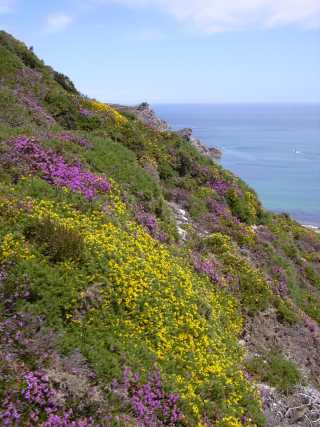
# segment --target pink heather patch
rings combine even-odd
[[[209,186],[213,189],[219,194],[223,195],[232,187],[231,184],[225,181],[219,180],[215,181],[211,181],[209,184]]]
[[[202,260],[200,256],[201,255],[195,254],[192,257],[192,259],[195,269],[198,273],[207,275],[212,282],[216,284],[219,282],[219,276],[217,272],[216,271],[216,266],[213,261],[209,260]]]
[[[45,121],[47,124],[51,125],[55,123],[55,121],[53,117],[48,114],[45,110],[32,95],[29,94],[27,95],[23,93],[19,93],[19,96],[23,104],[27,106],[35,115],[37,117],[41,120]]]
[[[59,155],[52,150],[45,150],[35,139],[23,136],[14,139],[9,142],[13,151],[10,154],[10,161],[16,163],[25,162],[31,172],[41,172],[45,180],[51,184],[68,188],[72,191],[81,193],[89,200],[93,199],[99,194],[107,193],[111,189],[111,184],[103,177],[97,176],[90,172],[85,170],[80,163],[72,164],[67,163],[61,155]]]
[[[113,391],[124,399],[130,404],[137,419],[137,426],[175,426],[179,425],[183,415],[178,406],[180,397],[177,393],[168,393],[164,390],[159,371],[155,371],[150,373],[146,382],[142,382],[138,374],[134,374],[130,368],[125,368],[123,374],[123,379],[119,382],[115,380],[113,383]]]

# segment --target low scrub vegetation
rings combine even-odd
[[[202,155],[178,134],[150,129],[132,114],[123,114],[112,106],[81,96],[67,77],[46,66],[24,45],[2,31],[0,37],[0,278],[0,423],[6,426],[205,426],[232,427],[265,425],[260,396],[254,382],[266,382],[286,393],[302,380],[299,370],[279,353],[270,353],[251,359],[244,370],[245,350],[238,344],[246,321],[264,312],[275,312],[279,327],[298,327],[302,325],[315,335],[318,329],[320,297],[319,236],[305,229],[286,216],[265,212],[253,190],[209,158]]]

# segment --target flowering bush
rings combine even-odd
[[[65,411],[58,394],[51,385],[45,372],[40,370],[33,372],[28,372],[23,376],[20,388],[9,391],[6,395],[2,405],[4,409],[0,414],[0,418],[5,427],[22,425],[49,427],[94,427],[93,417],[78,419],[71,409]]]
[[[157,222],[156,217],[152,214],[148,213],[141,209],[136,214],[137,221],[149,231],[154,234],[157,228]]]
[[[71,142],[79,145],[85,148],[89,148],[91,146],[90,145],[89,141],[85,138],[79,136],[71,132],[63,132],[59,134],[59,139],[62,141],[67,142]]]
[[[141,225],[148,230],[153,237],[162,242],[165,242],[167,239],[165,232],[161,231],[155,215],[152,214],[147,212],[142,208],[138,208],[135,215],[138,222]]]
[[[113,391],[121,397],[121,399],[126,399],[133,408],[137,421],[137,425],[146,426],[163,426],[167,425],[174,426],[179,425],[180,421],[183,417],[182,413],[178,407],[178,403],[180,399],[179,395],[172,393],[166,393],[161,382],[160,372],[156,371],[150,374],[146,383],[141,383],[139,374],[134,374],[130,368],[126,368],[123,373],[123,377],[121,381],[114,381],[112,385]]]
[[[209,186],[219,194],[222,195],[224,195],[232,186],[230,183],[222,180],[213,180],[209,182]]]
[[[225,388],[230,404],[219,416],[215,413],[210,415],[213,420],[216,416],[220,421],[226,416],[241,417],[247,413],[248,398],[253,392],[237,366],[241,354],[236,337],[243,326],[232,298],[221,295],[216,288],[209,285],[208,279],[198,276],[183,260],[173,256],[139,226],[126,222],[125,228],[106,220],[106,215],[101,211],[94,211],[90,214],[82,214],[65,204],[33,200],[32,211],[17,207],[22,203],[17,204],[15,221],[26,222],[41,221],[49,216],[69,230],[74,230],[81,235],[86,246],[87,258],[76,267],[71,260],[55,265],[55,277],[64,277],[63,281],[68,280],[69,286],[60,288],[64,299],[54,297],[54,286],[44,287],[38,281],[37,292],[40,296],[38,310],[53,318],[53,323],[61,322],[57,317],[62,309],[62,320],[72,325],[72,334],[77,335],[86,330],[86,338],[77,345],[84,346],[90,362],[103,372],[104,361],[98,348],[108,348],[108,341],[111,333],[114,345],[124,356],[130,348],[130,356],[138,360],[140,352],[144,352],[143,369],[151,369],[151,363],[157,362],[171,391],[161,403],[162,413],[159,419],[164,419],[167,405],[172,408],[171,415],[177,417],[178,413],[173,410],[176,403],[175,393],[179,394],[181,411],[196,425],[209,410],[211,389],[214,385]],[[143,417],[151,417],[154,400],[149,401],[148,392],[159,396],[150,382],[131,383],[129,389],[130,401],[135,412]],[[86,306],[82,301],[88,294],[87,285],[98,284],[96,301]],[[44,267],[37,256],[30,262],[31,281],[37,281],[37,270]],[[18,260],[18,247],[9,260]],[[66,278],[74,276],[76,270],[78,279],[72,281]],[[139,399],[130,400],[134,396]]]
[[[31,94],[26,94],[20,91],[19,96],[20,101],[21,100],[22,104],[26,105],[32,112],[34,115],[34,117],[40,121],[40,123],[44,122],[50,125],[54,124],[55,122],[54,118],[49,114],[48,113]]]
[[[127,121],[126,117],[121,114],[115,109],[109,105],[93,100],[92,101],[88,101],[88,107],[92,109],[94,111],[105,113],[109,116],[114,120],[116,124],[123,124],[127,123]],[[81,109],[82,112],[84,109]]]
[[[105,178],[97,176],[90,172],[83,169],[80,163],[76,164],[70,164],[65,161],[63,157],[51,150],[45,150],[35,139],[22,136],[9,141],[10,152],[9,155],[9,162],[14,163],[24,162],[30,173],[41,172],[44,179],[51,184],[68,188],[73,191],[82,193],[88,199],[93,199],[100,193],[106,193],[110,190],[111,185]]]
[[[218,275],[215,263],[211,260],[207,259],[201,259],[201,256],[197,255],[193,255],[192,258],[194,265],[195,268],[197,272],[204,274],[208,276],[212,282],[216,284],[219,283],[219,275]]]

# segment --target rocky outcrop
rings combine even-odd
[[[151,128],[160,132],[172,131],[169,126],[167,122],[161,119],[157,116],[155,112],[147,102],[143,102],[137,106],[129,107],[131,106],[113,105],[117,110],[135,115],[137,119],[141,120],[145,125]],[[175,132],[192,145],[202,154],[214,159],[220,158],[222,154],[218,148],[214,147],[209,148],[204,145],[201,141],[193,136],[193,130],[190,128],[185,128]]]
[[[193,136],[193,130],[190,128],[185,128],[176,132],[178,133],[178,134],[193,145],[199,152],[207,156],[215,159],[220,158],[222,154],[220,150],[219,149],[215,147],[209,148],[204,145],[201,141]]]
[[[272,427],[299,427],[320,426],[320,391],[311,386],[297,386],[292,394],[282,394],[278,392],[273,388],[265,384],[258,384],[257,388],[261,395],[264,407],[267,424],[265,425]]]
[[[168,204],[171,207],[175,217],[177,226],[177,230],[181,239],[184,241],[187,240],[187,236],[188,234],[185,228],[191,223],[191,219],[190,219],[186,210],[177,204],[173,202],[172,202]]]
[[[169,129],[168,123],[158,117],[154,111],[151,107],[147,102],[143,102],[137,106],[129,107],[130,106],[114,105],[117,110],[133,114],[147,126],[153,129],[161,132],[170,130]]]
[[[164,121],[157,117],[154,111],[150,106],[148,103],[144,102],[143,103],[139,105],[136,109],[136,113],[139,118],[148,126],[156,130],[161,131],[167,131],[169,128],[168,124]]]

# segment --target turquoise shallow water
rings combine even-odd
[[[208,146],[216,146],[223,150],[222,165],[243,179],[257,191],[266,208],[271,210],[287,212],[302,223],[320,226],[320,104],[210,104],[204,105],[186,104],[154,105],[155,112],[170,124],[173,129],[188,127],[193,128],[195,136]]]

